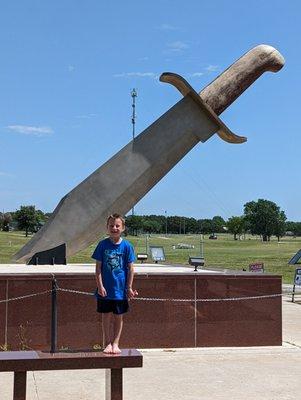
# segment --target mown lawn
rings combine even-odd
[[[213,267],[234,269],[241,270],[248,267],[249,264],[255,262],[264,262],[265,271],[282,275],[284,283],[292,283],[294,274],[294,267],[287,264],[289,260],[301,247],[301,237],[295,238],[284,238],[278,243],[276,238],[272,238],[270,242],[264,243],[258,238],[247,235],[245,240],[240,240],[234,241],[232,235],[228,234],[219,234],[217,240],[209,240],[206,234],[203,243],[205,262],[207,267]],[[155,235],[151,235],[147,243],[152,246],[163,246],[166,254],[166,262],[173,263],[187,264],[189,256],[200,254],[200,235]],[[0,232],[0,263],[10,263],[12,256],[30,239],[25,237],[24,232]],[[88,263],[93,262],[91,255],[96,245],[96,243],[72,257],[67,262],[74,263]],[[136,237],[130,236],[126,238],[134,245],[136,252],[146,252],[146,235]],[[193,249],[177,249],[175,250],[171,247],[180,243],[191,244],[196,247]]]

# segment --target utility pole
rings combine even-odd
[[[131,118],[132,124],[132,137],[134,141],[135,135],[135,131],[136,113],[135,111],[136,107],[135,100],[137,96],[137,92],[135,88],[133,88],[131,92],[132,102],[132,120]]]
[[[167,229],[167,212],[165,209],[165,232],[167,238],[168,227]]]
[[[135,132],[136,114],[136,107],[135,100],[137,96],[137,92],[135,88],[133,88],[131,92],[132,102],[132,119],[131,117],[132,125],[132,138],[134,141],[135,137]],[[134,215],[134,205],[132,208],[132,215]]]
[[[200,237],[200,255],[203,259],[204,257],[204,247],[203,234],[201,234]]]

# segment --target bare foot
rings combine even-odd
[[[103,353],[109,354],[113,352],[113,349],[111,343],[109,343],[105,348],[103,351]]]
[[[112,352],[113,354],[117,354],[121,353],[121,351],[118,345],[119,344],[114,344],[114,342],[112,348]]]

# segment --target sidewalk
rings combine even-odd
[[[144,362],[144,368],[124,370],[124,399],[147,400],[174,400],[178,399],[189,400],[219,400],[223,399],[240,400],[296,400],[299,396],[301,369],[301,295],[296,298],[299,303],[291,303],[291,296],[283,297],[283,347],[223,348],[178,349],[174,351],[154,350],[143,350]],[[104,370],[81,370],[80,371],[28,372],[28,391],[27,398],[31,400],[72,400],[97,400],[104,399]],[[0,400],[12,400],[12,373],[0,373]]]

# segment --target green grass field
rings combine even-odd
[[[270,242],[264,243],[258,238],[247,235],[245,240],[233,241],[233,235],[227,234],[218,234],[218,240],[209,240],[206,234],[204,238],[204,254],[206,267],[225,268],[240,270],[244,268],[248,269],[249,264],[255,262],[263,262],[266,270],[264,271],[282,275],[284,283],[292,283],[295,268],[287,264],[289,260],[301,247],[301,238],[284,238],[278,243],[276,238],[272,238]],[[188,256],[195,256],[200,254],[200,235],[166,235],[151,235],[149,238],[149,245],[163,246],[166,254],[166,262],[173,263],[188,264]],[[23,232],[0,232],[0,264],[11,262],[12,255],[18,251],[30,238],[26,238]],[[95,247],[96,243],[67,260],[71,263],[88,263],[93,262],[91,255]],[[129,236],[126,238],[134,245],[136,252],[146,252],[146,235],[137,237]],[[172,246],[180,243],[191,244],[196,247],[193,249],[179,249],[173,250]]]

